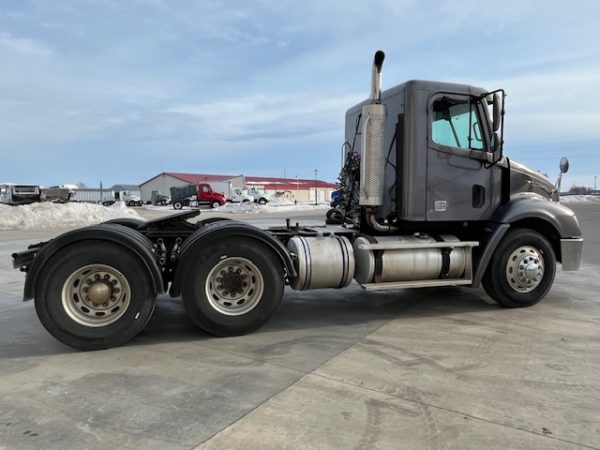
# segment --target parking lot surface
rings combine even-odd
[[[160,296],[154,316],[146,329],[126,346],[98,352],[78,352],[57,342],[40,325],[31,302],[21,303],[24,274],[11,269],[10,254],[32,242],[50,238],[64,230],[0,232],[0,449],[24,448],[273,449],[339,448],[478,449],[575,449],[600,447],[600,278],[600,204],[574,204],[586,238],[582,271],[558,273],[551,293],[537,306],[523,309],[503,309],[494,304],[481,289],[455,288],[409,290],[366,294],[354,283],[349,289],[300,292],[287,289],[279,311],[265,327],[247,336],[215,339],[194,326],[179,301]],[[280,217],[262,217],[254,222],[263,225]],[[322,220],[317,211],[306,218],[314,222]]]

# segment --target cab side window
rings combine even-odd
[[[463,100],[445,97],[434,100],[432,115],[432,138],[434,142],[440,145],[480,151],[484,149],[482,137],[482,131],[476,105],[467,98]]]

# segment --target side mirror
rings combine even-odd
[[[490,144],[491,152],[495,154],[500,150],[501,146],[501,141],[499,136],[497,132],[495,131],[492,136]]]
[[[501,114],[502,108],[500,96],[496,92],[493,96],[492,106],[493,104],[493,120],[492,124],[494,133],[499,130],[501,122]]]
[[[567,173],[569,169],[569,162],[567,158],[566,157],[562,157],[560,161],[560,170],[561,174],[563,173]]]

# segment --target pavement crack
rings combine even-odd
[[[561,438],[551,435],[546,432],[537,432],[533,430],[516,427],[508,424],[503,423],[477,416],[464,412],[426,402],[412,396],[407,396],[384,392],[378,390],[364,385],[342,380],[317,373],[313,373],[314,376],[333,382],[364,390],[382,395],[386,395],[395,398],[416,404],[421,408],[432,408],[461,416],[514,430],[523,432],[569,444],[574,445],[593,450],[600,450],[600,447],[595,447],[577,442]]]

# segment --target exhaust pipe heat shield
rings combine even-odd
[[[362,151],[360,171],[360,196],[359,205],[364,206],[379,206],[383,204],[385,162],[384,133],[386,114],[385,106],[380,103],[381,70],[385,54],[379,50],[375,55],[373,64],[371,86],[371,103],[362,107]]]

